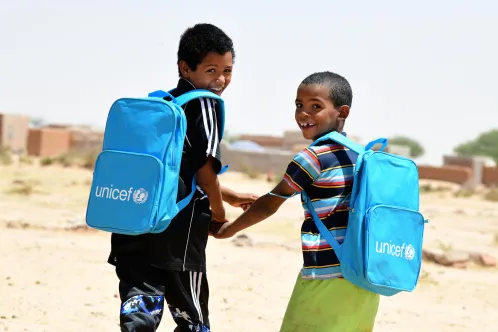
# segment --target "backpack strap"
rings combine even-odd
[[[303,190],[302,195],[308,209],[311,214],[312,218],[320,233],[326,240],[334,250],[337,257],[340,261],[342,257],[342,245],[340,245],[334,237],[321,220],[315,211],[310,199]]]
[[[208,98],[213,99],[219,102],[220,106],[221,125],[221,133],[220,138],[223,138],[225,123],[224,101],[221,97],[205,89],[196,89],[185,93],[175,98],[171,93],[175,90],[173,89],[168,92],[161,90],[154,91],[148,94],[148,97],[157,97],[159,98],[170,97],[173,103],[174,103],[181,107],[186,104],[192,100],[200,98]],[[189,195],[177,203],[178,212],[182,210],[189,204],[193,197],[197,189],[197,185],[196,176],[194,175],[191,186],[191,191]],[[227,171],[228,165],[223,166],[218,175],[220,175]]]
[[[310,146],[318,145],[317,144],[327,140],[332,140],[359,154],[364,152],[366,149],[362,146],[354,142],[342,134],[338,132],[334,131],[327,134],[314,141]]]
[[[332,140],[340,144],[354,152],[360,154],[372,148],[376,144],[382,143],[381,152],[387,145],[387,139],[381,138],[375,140],[369,143],[364,147],[354,142],[342,134],[335,131],[322,136],[309,146],[313,146],[326,140]],[[334,250],[340,262],[342,255],[342,245],[340,245],[318,216],[309,198],[304,191],[302,193],[303,199],[312,217],[312,218],[320,233],[326,240]]]
[[[326,140],[332,140],[338,143],[359,154],[370,149],[377,144],[382,144],[380,151],[383,151],[387,147],[388,141],[386,138],[379,138],[370,142],[364,147],[354,142],[345,136],[335,131],[325,135],[321,137],[315,141],[309,146],[315,145]]]
[[[182,210],[189,204],[193,197],[197,189],[196,177],[195,173],[192,181],[190,194],[186,197],[177,203],[178,212]]]
[[[198,89],[192,90],[181,95],[175,98],[171,93],[176,89],[173,89],[168,92],[161,90],[157,90],[148,94],[148,97],[152,97],[161,98],[167,97],[171,98],[172,102],[180,106],[184,105],[192,100],[200,98],[208,98],[217,100],[221,105],[221,125],[222,123],[221,137],[222,139],[224,132],[225,119],[224,104],[224,100],[219,96],[205,89]]]
[[[166,92],[162,90],[158,90],[153,92],[152,92],[148,94],[148,97],[153,97],[160,98],[169,97],[171,98],[173,102],[177,102],[175,97],[172,96],[170,92]]]
[[[222,98],[219,96],[207,90],[203,89],[196,89],[185,93],[176,98],[177,103],[181,106],[194,99],[201,98],[209,98],[218,100],[223,102]]]
[[[185,93],[180,96],[176,98],[176,103],[180,106],[184,105],[192,100],[200,98],[208,98],[216,100],[220,103],[221,107],[220,106],[221,112],[221,126],[222,124],[221,133],[221,139],[223,136],[224,132],[225,118],[224,103],[223,99],[219,96],[207,90],[203,89],[196,89]]]

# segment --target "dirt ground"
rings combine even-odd
[[[118,331],[119,300],[117,294],[117,279],[111,266],[106,263],[110,245],[108,233],[70,228],[84,223],[84,216],[91,174],[88,170],[52,167],[24,166],[0,166],[0,331],[68,332],[73,331]],[[252,245],[236,246],[232,240],[210,240],[208,247],[208,274],[211,292],[210,302],[212,330],[216,332],[251,331],[271,332],[278,331],[293,285],[301,264],[299,234],[302,212],[297,196],[285,204],[274,217],[246,232],[252,241]],[[498,308],[498,269],[470,266],[466,269],[449,268],[425,262],[418,287],[413,293],[400,294],[390,298],[382,297],[375,331],[490,331],[498,331],[496,315]],[[426,230],[424,247],[447,251],[459,250],[476,251],[498,257],[498,204],[486,202],[478,198],[456,198],[451,193],[436,192],[422,195],[422,210],[430,220]],[[251,180],[240,174],[228,173],[221,177],[222,184],[241,192],[265,193],[272,186],[262,180]],[[173,321],[166,314],[158,331],[173,331]],[[240,212],[229,207],[230,219]]]

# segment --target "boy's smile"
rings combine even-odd
[[[226,52],[225,54],[221,55],[215,52],[208,52],[201,62],[197,66],[195,70],[192,70],[183,60],[180,64],[180,67],[183,77],[191,82],[197,89],[206,89],[220,96],[230,83],[231,79],[233,63],[233,57],[231,52]]]
[[[330,95],[330,90],[327,86],[315,84],[306,85],[302,83],[298,89],[295,104],[296,104],[295,119],[303,134],[303,138],[315,140],[324,134],[334,131],[342,131],[343,123],[349,112],[349,107],[344,105],[338,108],[333,105]]]

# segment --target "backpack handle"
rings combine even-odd
[[[166,92],[162,90],[159,90],[152,92],[148,94],[148,97],[157,97],[159,98],[170,97],[174,103],[177,103],[177,99],[174,97],[168,92]]]
[[[382,143],[382,145],[379,151],[382,151],[387,147],[388,141],[386,138],[380,138],[375,140],[374,140],[367,144],[365,148],[365,150],[369,150],[374,146],[377,144]]]

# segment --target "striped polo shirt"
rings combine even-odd
[[[354,166],[357,158],[357,154],[332,141],[324,141],[315,146],[305,148],[296,155],[288,166],[284,179],[292,188],[299,192],[305,191],[309,197],[317,214],[338,242],[342,244],[348,223],[349,204],[353,180]],[[304,262],[301,276],[306,279],[325,279],[342,277],[339,261],[330,245],[320,234],[301,196],[301,200],[304,210],[304,220],[301,230],[302,249]]]

